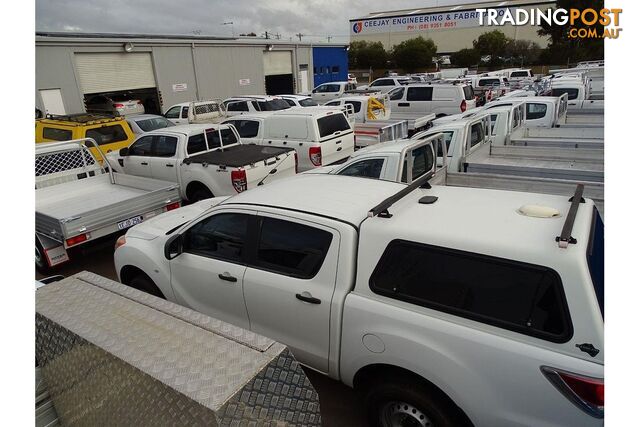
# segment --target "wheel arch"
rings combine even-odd
[[[394,365],[382,363],[376,363],[361,367],[356,373],[353,378],[353,387],[357,392],[362,392],[376,382],[385,378],[394,377],[406,380],[417,381],[449,404],[455,409],[464,426],[473,426],[473,424],[463,409],[446,393],[438,386],[421,375],[408,369]]]
[[[135,266],[130,265],[126,265],[121,268],[120,273],[120,279],[122,283],[129,286],[132,280],[136,277],[142,275],[148,279],[154,286],[161,295],[166,299],[166,296],[158,286],[156,282],[147,274],[141,269]]]
[[[200,181],[194,180],[187,184],[185,191],[185,196],[188,201],[191,202],[195,193],[200,190],[205,190],[212,194],[215,198],[214,192],[206,185]]]

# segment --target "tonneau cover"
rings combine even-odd
[[[291,148],[284,148],[267,146],[263,146],[251,144],[239,144],[225,148],[224,151],[211,151],[189,157],[183,161],[187,164],[192,163],[203,163],[233,167],[239,167],[248,165],[263,161],[273,157],[279,156],[295,149]]]

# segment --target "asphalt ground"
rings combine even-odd
[[[355,392],[350,388],[339,382],[329,378],[308,368],[303,368],[320,397],[320,405],[323,425],[331,427],[363,427],[367,425],[362,406]],[[113,260],[113,252],[115,237],[89,246],[81,253],[76,254],[72,260],[51,273],[67,276],[86,270],[117,281],[117,277]],[[36,271],[36,278],[40,279],[47,276],[41,274]]]

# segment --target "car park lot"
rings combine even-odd
[[[159,119],[180,120],[177,125],[133,135],[125,118],[81,114],[49,117],[36,121],[36,267],[67,276],[86,270],[192,310],[286,345],[300,363],[318,392],[325,426],[433,424],[493,426],[526,425],[598,425],[604,413],[603,145],[603,127],[580,128],[575,122],[601,123],[600,103],[590,99],[585,70],[555,86],[564,92],[545,97],[554,77],[541,76],[512,98],[508,96],[509,69],[485,76],[463,76],[456,79],[389,77],[387,82],[348,94],[350,82],[322,84],[340,89],[322,106],[291,106],[279,96],[236,96],[175,104]],[[83,140],[49,142],[62,132]],[[117,138],[103,130],[117,126],[128,129]],[[478,83],[483,78],[499,80],[499,88]],[[103,131],[90,137],[96,119]],[[478,106],[474,89],[486,103]],[[581,103],[570,104],[574,94]]]

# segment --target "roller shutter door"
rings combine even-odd
[[[80,80],[80,84],[84,94],[88,94],[119,91],[135,89],[152,88],[156,86],[153,70],[151,53],[126,53],[75,53],[75,59],[77,72]]]
[[[275,51],[271,52],[264,52],[263,56],[264,72],[265,76],[291,74],[293,73],[292,67],[291,52],[289,51]]]

